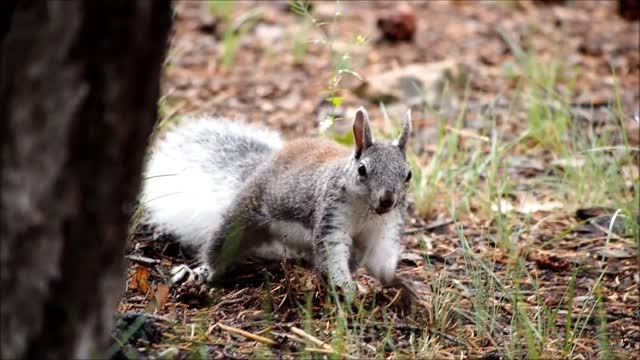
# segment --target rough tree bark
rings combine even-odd
[[[108,340],[115,308],[123,287],[123,255],[131,206],[137,194],[145,148],[155,120],[160,71],[171,21],[170,0],[99,0],[86,1],[4,0],[0,17],[0,140],[1,147],[0,178],[0,271],[1,358],[85,358],[99,355]]]

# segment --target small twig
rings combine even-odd
[[[125,257],[129,260],[147,265],[151,265],[155,264],[159,262],[158,260],[146,257],[134,255],[128,255]]]
[[[331,346],[327,343],[307,333],[303,330],[293,326],[290,329],[293,333],[311,342],[315,345],[332,353],[336,353],[335,352]]]
[[[306,345],[306,344],[305,340],[294,335],[287,333],[281,333],[273,331],[272,330],[272,334],[277,337],[285,337],[293,341],[301,344]]]
[[[485,136],[479,135],[468,130],[461,129],[457,129],[450,126],[446,126],[447,130],[448,130],[457,134],[463,137],[467,137],[472,138],[488,143],[490,140],[489,138]]]
[[[264,344],[273,345],[278,344],[274,340],[258,335],[233,327],[219,323],[215,324],[222,329],[228,332],[236,334],[244,337]]]
[[[436,221],[426,225],[427,226],[412,229],[404,231],[403,235],[413,235],[415,234],[433,230],[440,227],[453,223],[453,220],[449,219],[446,220]]]
[[[257,333],[255,334],[260,336],[264,334],[269,333],[272,331],[272,327],[271,326],[264,328],[264,329],[257,332]]]
[[[234,299],[229,299],[218,302],[214,308],[214,311],[216,311],[224,306],[233,304],[241,302],[245,300],[246,299],[241,298],[238,298]]]
[[[403,289],[397,289],[396,293],[394,297],[391,301],[387,306],[384,307],[389,308],[396,302],[399,297]]]
[[[164,316],[159,315],[150,313],[145,313],[144,316],[151,319],[164,322],[174,322],[174,320],[172,320]]]

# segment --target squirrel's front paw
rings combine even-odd
[[[208,266],[202,265],[193,269],[186,265],[183,264],[178,266],[173,267],[170,272],[171,274],[171,283],[176,284],[196,282],[208,283],[212,277],[212,273]]]
[[[351,281],[342,281],[344,282],[334,283],[335,287],[334,287],[338,294],[340,298],[341,298],[348,302],[352,302],[358,294],[360,289],[357,286],[355,282]]]

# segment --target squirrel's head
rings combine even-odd
[[[411,131],[411,111],[407,111],[402,130],[398,138],[389,143],[374,142],[370,127],[368,115],[365,109],[361,107],[357,111],[353,125],[355,147],[354,158],[352,169],[357,193],[368,197],[370,208],[380,215],[393,210],[398,204],[404,205],[406,193],[406,187],[411,177],[411,170],[406,157],[407,144]]]

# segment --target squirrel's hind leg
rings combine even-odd
[[[259,208],[258,202],[252,200],[248,191],[248,195],[242,196],[234,202],[225,216],[221,225],[210,240],[202,248],[201,258],[204,265],[208,267],[209,273],[208,281],[216,281],[242,259],[251,254],[253,250],[263,244],[268,243],[272,240],[268,227],[268,219]]]
[[[220,225],[209,239],[205,242],[200,250],[200,266],[194,268],[184,265],[174,267],[171,271],[172,282],[176,283],[198,281],[209,283],[214,283],[219,280],[240,261],[250,255],[252,251],[261,245],[273,241],[268,229],[268,219],[260,209],[259,202],[255,200],[255,196],[250,189],[240,191],[240,196],[232,202]]]

